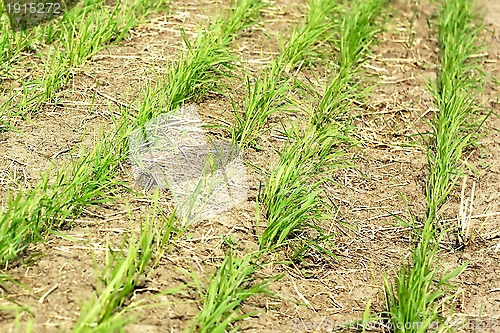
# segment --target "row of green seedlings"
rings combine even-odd
[[[18,263],[22,254],[29,254],[29,244],[36,241],[42,241],[49,233],[56,233],[72,225],[72,221],[80,215],[85,207],[96,206],[120,199],[122,190],[127,190],[126,184],[117,180],[121,164],[125,162],[127,152],[126,143],[132,121],[124,114],[113,136],[109,134],[109,129],[101,131],[98,136],[94,147],[88,154],[84,150],[80,151],[80,158],[61,168],[53,175],[45,174],[40,182],[33,189],[21,191],[9,197],[7,207],[0,215],[0,250],[2,269],[8,269]],[[152,228],[151,223],[142,225],[138,241],[131,240],[126,258],[122,258],[121,253],[112,255],[113,261],[108,261],[104,271],[114,271],[103,278],[116,277],[103,281],[113,286],[106,287],[99,298],[99,302],[93,301],[92,307],[88,306],[84,310],[98,311],[103,317],[91,322],[83,322],[99,328],[101,322],[105,323],[112,311],[95,308],[96,303],[110,307],[122,302],[126,294],[118,291],[123,290],[130,292],[137,283],[139,276],[133,275],[134,279],[128,279],[133,272],[143,272],[146,268],[145,264],[150,258],[146,246],[153,247],[151,234],[160,232]],[[15,306],[3,304],[0,309],[7,312],[15,311],[20,315],[30,310],[10,299],[8,295],[4,298]],[[1,274],[0,283],[5,290],[10,290],[12,283],[16,284],[16,278],[7,274]],[[126,261],[131,265],[126,271],[116,269]],[[84,319],[97,319],[88,314]],[[165,240],[169,240],[169,234],[164,232]],[[25,323],[29,332],[30,319]],[[140,251],[134,248],[140,246]]]
[[[439,226],[439,210],[445,202],[449,194],[455,187],[457,180],[466,172],[461,161],[464,150],[470,148],[482,122],[477,113],[477,91],[480,74],[479,64],[474,56],[480,49],[479,37],[482,29],[481,21],[471,0],[445,0],[440,11],[438,25],[440,51],[440,69],[437,80],[429,86],[439,108],[431,124],[433,143],[428,149],[428,162],[430,174],[426,191],[427,208],[425,222],[422,229],[417,231],[418,243],[412,253],[410,263],[402,265],[394,285],[385,282],[387,305],[390,322],[395,332],[442,332],[457,329],[450,325],[452,309],[448,309],[449,304],[459,293],[450,281],[464,270],[467,264],[462,265],[443,275],[436,265],[440,242],[446,230],[444,225]],[[416,226],[416,220],[411,222]]]
[[[149,276],[159,264],[162,257],[169,252],[185,230],[178,230],[175,225],[175,211],[169,215],[158,206],[159,191],[157,191],[153,199],[153,204],[144,221],[135,221],[130,217],[131,227],[134,231],[134,223],[140,222],[139,236],[132,235],[127,241],[123,241],[122,248],[118,251],[114,251],[109,243],[102,274],[98,277],[98,282],[95,294],[87,302],[82,309],[73,331],[74,333],[97,332],[119,332],[127,325],[137,321],[137,313],[141,310],[152,306],[159,296],[172,295],[180,292],[186,287],[181,285],[162,291],[154,296],[136,301],[131,301],[130,296],[143,278]],[[94,256],[94,269],[100,272]],[[153,306],[162,306],[160,303]]]
[[[259,239],[259,251],[249,254],[243,259],[234,258],[229,251],[222,264],[215,272],[208,287],[204,292],[204,301],[202,309],[194,321],[199,332],[225,332],[231,324],[235,331],[234,323],[255,313],[239,314],[239,306],[244,300],[258,293],[274,294],[269,291],[268,284],[283,277],[279,275],[266,279],[253,276],[260,267],[264,255],[270,253],[287,244],[292,245],[297,238],[289,238],[302,233],[308,227],[321,231],[315,223],[330,217],[324,211],[324,204],[320,198],[323,181],[315,179],[326,177],[332,170],[345,166],[341,146],[353,144],[348,132],[350,128],[347,123],[338,121],[346,115],[349,103],[362,92],[354,79],[378,29],[373,23],[384,4],[384,0],[357,1],[343,12],[336,1],[310,1],[308,16],[303,25],[294,30],[288,43],[283,46],[279,57],[271,63],[262,76],[253,86],[247,77],[247,95],[244,101],[244,113],[236,117],[237,122],[233,128],[233,140],[244,146],[255,145],[255,139],[262,135],[269,116],[279,111],[288,93],[295,87],[288,74],[305,62],[311,62],[318,58],[325,43],[334,42],[340,56],[334,76],[323,93],[315,93],[320,100],[318,105],[311,113],[305,134],[295,128],[291,132],[289,145],[281,153],[277,167],[271,172],[262,197],[262,203],[266,211],[267,227]],[[330,237],[322,232],[320,241],[305,238],[296,249],[295,256],[299,256],[311,246],[332,256],[328,249],[318,245]],[[336,15],[340,15],[342,19],[332,20]],[[257,202],[257,216],[259,219],[259,202]]]
[[[105,46],[111,42],[118,42],[124,38],[130,29],[139,23],[148,15],[153,12],[165,9],[166,1],[136,0],[132,2],[117,2],[112,8],[103,0],[85,0],[63,14],[61,18],[35,27],[29,30],[11,31],[6,14],[2,16],[0,42],[0,57],[3,69],[0,75],[13,80],[21,80],[19,88],[0,87],[6,92],[6,97],[0,100],[0,130],[12,129],[11,118],[15,116],[23,117],[30,113],[36,112],[43,104],[57,99],[57,93],[66,86],[71,76],[72,70],[82,65]],[[31,67],[33,73],[43,72],[43,76],[19,79],[13,73],[20,71],[26,73],[26,67]]]
[[[323,58],[322,51],[325,45],[332,41],[333,26],[338,23],[331,19],[334,12],[338,11],[339,4],[333,1],[308,0],[309,9],[305,23],[292,31],[287,43],[281,46],[279,57],[275,59],[264,69],[259,79],[253,80],[246,75],[246,87],[247,93],[243,102],[242,111],[233,103],[234,114],[236,121],[231,130],[233,140],[242,147],[255,146],[255,140],[264,134],[268,120],[273,114],[284,111],[289,102],[288,95],[295,87],[294,77],[289,74],[300,65],[305,66],[312,63],[313,59]]]
[[[85,207],[92,206],[115,201],[121,197],[120,192],[127,185],[116,180],[122,163],[125,162],[126,151],[126,139],[129,133],[129,119],[124,115],[114,134],[110,136],[109,131],[101,131],[97,138],[96,146],[87,154],[83,149],[79,159],[59,169],[55,175],[44,174],[41,181],[30,190],[22,191],[10,197],[6,209],[0,216],[0,250],[2,269],[6,269],[18,263],[19,256],[27,251],[31,242],[43,240],[49,234],[71,226],[73,220],[79,216]],[[103,290],[98,302],[92,300],[92,306],[85,307],[84,310],[98,311],[103,317],[98,320],[91,322],[97,329],[106,324],[110,312],[94,306],[104,302],[109,307],[123,301],[125,291],[130,292],[137,283],[138,275],[129,280],[131,274],[144,271],[151,255],[145,246],[152,246],[152,233],[157,231],[151,228],[151,224],[146,223],[141,229],[139,241],[131,240],[126,258],[122,258],[121,254],[113,254],[112,261],[108,260],[104,272],[114,272],[102,278],[108,285]],[[31,312],[20,304],[14,307],[6,305],[0,307],[1,311],[15,311],[20,318],[23,312]],[[16,279],[6,274],[1,277],[0,283],[5,290],[10,290],[10,283]],[[21,323],[26,326],[25,331],[30,331],[32,320]],[[129,265],[128,270],[122,271],[125,260]],[[96,319],[88,314],[84,319]],[[164,239],[168,240],[169,234],[165,233]],[[14,299],[11,304],[17,304]],[[22,327],[19,322],[19,332]],[[140,251],[133,247],[140,247]],[[108,279],[111,275],[115,279]],[[5,299],[9,301],[8,294]]]
[[[8,266],[9,261],[16,258],[18,254],[24,250],[31,240],[37,240],[46,229],[58,228],[71,216],[78,216],[83,207],[97,203],[105,197],[113,195],[119,184],[115,184],[116,168],[122,160],[117,156],[126,156],[122,146],[127,129],[122,126],[117,131],[114,138],[99,138],[101,144],[88,154],[83,154],[79,161],[59,170],[54,183],[49,185],[49,174],[43,175],[42,181],[31,190],[12,195],[5,212],[0,215],[0,265]],[[120,32],[121,36],[137,22],[137,16],[141,17],[150,9],[148,1],[139,1],[135,3],[132,12],[128,6],[117,6],[113,11],[103,10],[104,2],[97,0],[85,2],[65,13],[61,20],[59,30],[54,33],[54,40],[66,41],[65,52],[60,52],[69,59],[59,62],[52,58],[50,67],[45,76],[54,78],[73,67],[80,65]],[[29,91],[23,91],[23,99],[30,100]],[[95,24],[105,20],[105,24]],[[49,80],[44,80],[50,87]],[[22,31],[16,34],[28,33]],[[69,62],[70,68],[65,65]]]
[[[127,185],[115,180],[119,166],[126,156],[127,138],[132,129],[141,126],[153,115],[147,107],[162,99],[158,95],[146,94],[144,102],[139,109],[139,113],[132,117],[124,111],[121,118],[114,121],[117,129],[115,136],[100,136],[94,149],[88,154],[82,152],[80,160],[62,169],[57,173],[55,182],[50,182],[48,174],[33,190],[18,193],[9,203],[7,209],[0,217],[0,251],[2,263],[7,268],[31,242],[43,239],[46,233],[52,230],[69,226],[72,220],[79,216],[84,207],[115,200],[116,193]],[[121,311],[114,311],[118,306],[122,306],[144,272],[154,250],[160,253],[168,242],[172,228],[173,213],[167,223],[157,228],[148,223],[141,228],[139,240],[130,242],[126,255],[122,251],[112,256],[112,260],[106,263],[104,280],[105,287],[100,292],[97,300],[91,300],[88,306],[84,308],[75,330],[79,332],[108,332],[129,322],[127,314],[136,305],[130,304]],[[207,53],[227,52],[229,44],[239,30],[247,26],[262,6],[262,2],[257,0],[243,1],[224,19],[219,19],[205,31],[201,31],[196,42],[206,47]],[[182,81],[185,68],[194,68],[189,63],[198,63],[203,53],[192,51],[196,48],[190,48],[179,64],[172,66],[170,76],[175,81]],[[189,79],[202,83],[220,63],[220,57],[213,57],[191,74]],[[177,91],[178,101],[185,101],[194,96],[192,90],[186,89]],[[8,281],[7,277],[1,281],[3,285]],[[154,209],[153,217],[159,210]],[[155,240],[157,245],[152,245]]]
[[[183,35],[188,50],[180,56],[180,60],[170,66],[166,76],[166,81],[157,83],[153,86],[146,88],[144,101],[139,106],[139,112],[138,123],[143,124],[160,113],[172,111],[198,96],[202,96],[223,77],[227,77],[227,69],[231,67],[234,59],[229,51],[231,43],[237,33],[254,23],[254,19],[265,4],[259,0],[250,0],[237,2],[234,8],[224,17],[218,19],[205,30],[201,30],[193,44]],[[229,275],[225,272],[221,272],[221,283],[224,278],[228,278],[228,284],[237,288],[248,278],[248,266],[239,264],[239,270],[236,274],[237,282],[229,280],[236,275]],[[103,303],[103,310],[110,312],[121,303],[109,304]],[[172,217],[168,225],[167,232],[163,233],[160,239],[165,240],[171,229]],[[231,270],[239,259],[231,259],[226,263]],[[120,312],[120,317],[106,322],[119,322],[126,324]],[[135,305],[131,304],[125,308],[127,312],[135,309]],[[84,320],[87,325],[94,321]],[[176,292],[180,289],[174,288],[170,292]],[[87,327],[81,332],[91,331]],[[195,283],[200,291],[200,283]],[[226,264],[220,267],[224,271]],[[77,325],[77,332],[82,325]],[[194,324],[192,330],[198,329]],[[254,287],[255,289],[259,289],[258,285]],[[260,284],[266,285],[267,281]],[[221,297],[217,292],[216,297]],[[87,319],[93,319],[87,315]],[[180,238],[181,233],[177,233]]]
[[[264,4],[259,1],[246,1],[241,4],[233,17],[217,21],[215,25],[202,34],[191,44],[186,38],[185,41],[188,46],[188,52],[182,55],[181,60],[173,64],[167,74],[166,80],[146,89],[146,97],[143,103],[139,105],[140,114],[144,122],[161,112],[174,110],[195,96],[202,95],[223,77],[229,77],[226,71],[221,71],[221,67],[229,69],[234,58],[228,50],[234,33],[242,29],[252,22],[248,20],[242,20],[241,16],[246,15],[250,18],[261,9]],[[204,332],[224,331],[228,325],[247,316],[235,315],[235,311],[243,300],[256,293],[267,292],[268,279],[247,288],[247,284],[254,280],[252,276],[257,268],[254,258],[250,255],[243,259],[234,258],[229,254],[214,275],[216,275],[206,292],[202,286],[193,274],[200,294],[204,295],[204,304],[203,309],[188,329]],[[310,39],[301,34],[302,42]],[[321,20],[316,19],[316,25]],[[222,35],[219,31],[226,31]]]
[[[196,97],[205,96],[209,91],[221,89],[220,83],[223,78],[230,79],[238,68],[234,65],[236,58],[230,51],[231,44],[236,34],[254,24],[257,17],[266,4],[263,0],[242,0],[237,2],[235,8],[227,17],[223,17],[214,22],[208,29],[201,30],[194,41],[190,41],[182,29],[181,34],[188,50],[179,55],[179,59],[171,63],[164,78],[153,84],[147,86],[144,92],[144,99],[138,105],[139,110],[145,121],[163,113],[169,112],[177,109],[186,103],[195,101]]]
[[[250,78],[246,79],[248,92],[244,102],[244,113],[241,117],[237,117],[237,123],[232,128],[233,140],[245,147],[253,142],[252,140],[260,135],[269,115],[279,110],[277,106],[287,92],[292,89],[291,79],[283,76],[283,72],[287,72],[312,53],[317,47],[318,39],[328,32],[330,24],[325,19],[333,9],[332,2],[325,2],[311,1],[308,16],[306,23],[294,30],[289,43],[283,47],[280,57],[266,71],[264,80],[259,80],[252,86]],[[200,280],[192,273],[193,278],[203,299],[202,309],[191,324],[187,327],[185,331],[212,332],[224,332],[236,322],[255,314],[253,313],[239,314],[240,304],[253,295],[260,293],[271,294],[268,287],[271,282],[281,278],[281,276],[276,276],[269,278],[259,278],[255,276],[256,272],[262,264],[260,263],[262,252],[248,254],[242,259],[235,257],[229,250],[223,261],[210,280],[208,287],[204,287]],[[240,115],[234,103],[235,109],[235,114]]]
[[[318,45],[320,40],[330,33],[332,22],[328,19],[335,7],[333,1],[314,1],[309,1],[309,8],[308,15],[304,23],[294,29],[288,43],[282,46],[280,56],[276,59],[265,69],[261,78],[254,81],[246,75],[247,93],[243,102],[243,112],[239,111],[237,104],[233,102],[234,111],[236,122],[230,129],[233,141],[243,147],[255,144],[255,140],[264,132],[264,128],[270,115],[282,110],[281,106],[286,96],[293,88],[292,78],[285,75],[295,68],[299,63],[306,59],[310,60],[319,49]],[[186,327],[186,331],[209,332],[225,332],[229,329],[237,330],[236,322],[255,314],[255,313],[240,313],[240,307],[243,302],[254,295],[261,293],[271,295],[269,284],[281,278],[282,275],[265,278],[258,278],[257,271],[262,266],[261,259],[264,252],[260,251],[248,254],[241,259],[228,250],[223,261],[211,277],[209,285],[205,287],[199,278],[191,274],[196,283],[197,288],[203,300],[200,311],[191,324]]]
[[[206,79],[206,74],[207,73],[202,70],[198,70],[195,74],[190,77],[197,79],[201,79],[202,82],[205,77]],[[185,86],[184,90],[181,86],[181,91],[188,92],[184,95],[185,99],[179,98],[179,100],[183,100],[193,96],[189,96],[190,89],[191,89],[189,85],[185,85],[184,88]],[[179,72],[183,73],[183,69],[188,68],[188,72],[189,72],[189,68],[191,68],[191,66],[179,66],[175,68],[180,69]],[[207,66],[204,68],[209,68],[211,67],[206,65],[214,65],[206,62],[204,64],[202,61],[202,67],[203,65]],[[219,60],[221,58],[212,58],[215,60]],[[148,113],[142,112],[140,113],[143,115]],[[148,101],[152,101],[154,99],[147,99]],[[216,64],[220,65],[220,62]],[[178,94],[181,96],[182,98],[182,94]],[[175,72],[175,69],[174,70],[171,72]],[[197,48],[193,49],[196,50]],[[191,48],[190,51],[192,50]]]
[[[339,58],[332,78],[322,95],[318,93],[314,94],[320,99],[317,107],[312,110],[304,135],[296,131],[292,141],[281,154],[277,167],[272,171],[262,197],[268,223],[260,241],[260,249],[284,246],[291,235],[306,236],[299,241],[296,236],[294,242],[300,244],[294,251],[296,256],[301,255],[311,245],[322,252],[331,254],[328,248],[319,245],[332,236],[324,234],[315,222],[334,218],[326,212],[322,192],[322,187],[336,169],[348,167],[344,149],[356,144],[349,134],[351,128],[346,117],[353,100],[362,100],[363,90],[355,78],[359,73],[361,63],[364,59],[375,34],[379,29],[375,21],[386,1],[381,0],[359,0],[350,4],[342,14],[341,19],[336,30],[335,41]],[[319,231],[317,238],[311,241],[303,231],[308,228]]]

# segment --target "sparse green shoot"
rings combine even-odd
[[[243,110],[239,110],[237,106],[233,104],[236,122],[231,129],[233,141],[244,147],[256,144],[255,140],[265,132],[265,126],[270,116],[284,110],[284,106],[289,104],[288,95],[295,86],[293,77],[289,73],[304,61],[311,62],[321,57],[321,48],[331,41],[333,28],[336,24],[330,18],[337,7],[337,2],[329,0],[325,1],[310,0],[309,5],[308,16],[302,24],[294,29],[291,36],[281,48],[280,54],[268,67],[264,69],[261,77],[254,81],[247,77],[246,82],[247,94],[243,103]]]
[[[106,135],[103,130],[97,139],[96,147],[86,155],[83,150],[80,158],[76,161],[59,169],[55,175],[43,174],[42,179],[33,189],[23,190],[10,197],[6,210],[0,213],[0,265],[6,265],[13,260],[27,247],[30,242],[40,240],[47,231],[69,225],[72,219],[78,216],[84,207],[109,201],[123,185],[115,179],[119,165],[126,157],[125,145],[128,132],[126,121],[116,131],[112,136]]]
[[[16,32],[6,31],[5,35],[0,36],[0,60],[4,57],[8,58],[6,66],[12,66],[14,60],[19,53],[30,46],[34,39],[38,41],[36,54],[37,60],[34,64],[24,63],[24,66],[36,66],[37,71],[41,67],[45,69],[44,75],[40,78],[32,78],[29,86],[20,94],[14,95],[4,101],[0,101],[0,121],[9,124],[8,119],[12,114],[22,116],[29,112],[33,112],[46,102],[52,101],[60,90],[66,86],[72,70],[82,65],[96,53],[109,43],[120,41],[134,25],[138,24],[145,16],[155,10],[162,9],[166,5],[165,1],[155,2],[148,0],[137,0],[133,2],[120,2],[113,6],[108,6],[104,0],[89,0],[78,4],[62,16],[56,28],[49,22],[33,28],[33,30]],[[6,30],[8,24],[3,20],[0,28]],[[49,43],[44,46],[40,43]]]
[[[307,227],[321,231],[315,224],[329,217],[324,211],[325,205],[320,195],[322,191],[320,186],[328,179],[328,173],[348,165],[344,158],[344,153],[341,146],[352,141],[340,128],[333,126],[319,132],[310,129],[302,138],[297,132],[295,140],[281,152],[278,164],[273,170],[266,185],[264,192],[260,200],[266,208],[265,214],[268,222],[267,227],[259,240],[260,249],[270,251],[285,244],[292,235],[298,236]],[[304,250],[299,248],[295,250]]]
[[[378,17],[387,0],[357,0],[352,2],[351,7],[345,9],[349,12],[343,18],[339,31],[339,38],[338,47],[340,55],[338,63],[343,76],[352,75],[348,73],[356,73],[363,60],[366,58],[370,45],[373,43],[375,34],[381,29],[375,24],[374,19]]]
[[[198,291],[203,298],[203,302],[202,309],[195,318],[191,326],[187,327],[186,332],[213,333],[223,333],[229,330],[233,332],[239,328],[232,326],[235,323],[256,313],[240,313],[240,306],[242,302],[255,295],[262,293],[272,295],[272,292],[268,288],[270,282],[281,278],[282,276],[258,279],[254,275],[259,267],[254,261],[258,259],[254,255],[250,254],[242,259],[234,256],[228,251],[223,261],[213,275],[207,287],[203,287],[202,283],[194,274],[190,274],[195,281]]]
[[[177,109],[187,101],[196,96],[202,96],[210,90],[215,88],[222,78],[231,76],[228,70],[234,69],[232,62],[234,58],[229,49],[230,45],[237,33],[251,25],[265,4],[262,0],[245,0],[240,2],[224,17],[220,17],[206,29],[200,29],[194,42],[190,42],[183,31],[181,31],[183,38],[188,50],[180,55],[180,59],[170,64],[165,78],[153,86],[146,88],[144,101],[139,105],[139,109],[147,111],[152,117],[156,115]]]
[[[95,297],[89,300],[82,310],[73,332],[77,333],[86,332],[117,332],[135,320],[133,313],[146,305],[146,300],[131,303],[127,303],[132,293],[141,279],[150,272],[159,261],[153,261],[153,255],[162,255],[169,245],[174,221],[174,214],[168,217],[161,213],[155,203],[152,210],[146,217],[145,223],[141,225],[139,239],[132,234],[126,249],[124,243],[121,250],[116,252],[108,246],[104,270],[100,279],[100,286],[97,291]],[[174,288],[161,294],[174,293],[181,288]],[[154,203],[159,199],[157,195]]]

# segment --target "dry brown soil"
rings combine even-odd
[[[361,149],[352,151],[352,158],[358,168],[339,172],[324,190],[338,209],[336,220],[325,222],[324,227],[334,234],[336,259],[309,256],[304,264],[266,266],[258,273],[269,276],[284,272],[286,277],[270,286],[281,298],[254,297],[244,304],[244,311],[261,310],[259,314],[246,319],[240,324],[249,332],[326,332],[329,323],[336,325],[361,318],[367,303],[371,301],[373,312],[384,310],[383,276],[393,280],[402,260],[406,259],[413,245],[409,228],[398,223],[394,216],[409,220],[409,209],[418,217],[423,216],[425,205],[424,187],[427,173],[425,151],[420,134],[429,130],[422,118],[431,119],[435,106],[425,82],[435,78],[437,59],[436,33],[425,22],[435,11],[428,2],[397,0],[389,2],[384,30],[378,34],[372,56],[365,66],[365,82],[378,82],[355,122],[354,135],[362,141]],[[171,14],[153,15],[148,22],[133,29],[125,40],[102,51],[76,73],[61,96],[62,103],[42,107],[30,121],[19,121],[14,125],[22,131],[0,133],[0,200],[4,206],[7,190],[34,184],[51,165],[67,163],[71,157],[65,152],[52,156],[82,142],[90,147],[97,128],[110,123],[110,110],[118,109],[111,98],[127,104],[140,96],[140,90],[149,81],[165,72],[165,60],[175,58],[184,48],[178,29],[183,26],[189,36],[196,32],[199,22],[206,22],[228,5],[228,1],[218,2],[202,0],[195,2],[174,2]],[[88,208],[65,233],[73,240],[50,234],[47,241],[31,245],[22,262],[6,271],[23,284],[24,288],[14,286],[2,292],[3,296],[27,306],[35,316],[23,312],[21,318],[35,320],[35,332],[69,332],[75,323],[81,308],[94,292],[97,272],[93,269],[91,252],[96,253],[99,266],[106,250],[106,239],[117,246],[128,231],[137,229],[151,201],[147,196],[140,198],[124,193],[121,201],[111,205]],[[470,265],[454,282],[464,291],[455,302],[457,318],[480,316],[500,324],[500,216],[491,214],[500,212],[500,120],[494,114],[486,123],[487,134],[481,139],[479,148],[466,152],[467,162],[477,170],[468,179],[464,196],[471,197],[471,184],[475,183],[472,242],[458,250],[451,237],[444,244],[439,263],[443,268],[452,268],[469,259]],[[252,168],[248,168],[250,192],[248,200],[225,214],[193,226],[187,237],[179,240],[151,276],[147,277],[133,295],[131,300],[138,300],[175,286],[190,282],[190,278],[179,272],[178,267],[208,278],[224,255],[221,235],[231,235],[238,243],[239,252],[244,253],[256,248],[255,201],[258,185],[266,179]],[[277,49],[276,36],[289,33],[291,26],[300,20],[304,11],[304,0],[295,3],[279,0],[263,13],[262,23],[244,32],[235,42],[235,51],[241,55],[243,65],[255,72],[275,55]],[[162,306],[140,312],[137,324],[128,326],[127,332],[181,332],[200,308],[195,289],[187,289],[184,293],[161,297]],[[479,98],[484,107],[499,112],[497,86],[491,79],[500,75],[500,2],[483,0],[486,19],[485,54],[479,55],[486,70],[484,93]],[[197,103],[197,108],[205,122],[232,122],[230,99],[215,93]],[[277,157],[272,149],[250,150],[244,152],[246,161],[267,169]],[[462,190],[458,186],[443,211],[443,216],[456,224]],[[15,332],[12,313],[1,313],[0,332]],[[240,84],[230,88],[234,98],[240,102],[246,92]],[[262,144],[278,149],[283,144],[275,137],[266,137]],[[220,139],[229,139],[228,133],[214,132]],[[126,202],[132,209],[132,222],[128,217]],[[169,198],[162,198],[162,205],[171,206]],[[286,253],[279,253],[277,259],[286,259]],[[323,69],[320,65],[317,69],[321,78]],[[131,179],[128,170],[123,178]],[[321,323],[316,330],[310,325]],[[90,108],[93,97],[96,103]]]

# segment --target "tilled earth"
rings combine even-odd
[[[394,216],[409,220],[409,212],[422,217],[425,209],[426,156],[421,134],[430,130],[424,119],[431,119],[436,106],[425,84],[436,77],[438,47],[435,33],[426,22],[435,10],[428,2],[397,0],[389,3],[384,30],[379,33],[363,75],[366,82],[378,82],[356,120],[354,134],[362,142],[360,150],[353,150],[351,157],[358,168],[338,172],[324,190],[337,209],[335,220],[325,221],[323,227],[334,235],[336,259],[311,256],[302,264],[264,266],[258,273],[267,277],[284,272],[286,277],[270,286],[281,298],[252,297],[243,307],[244,311],[260,310],[259,314],[245,319],[241,325],[249,332],[322,332],[362,317],[366,306],[371,301],[373,312],[384,311],[383,277],[392,280],[413,246],[408,228],[398,223]],[[146,83],[166,71],[165,61],[175,58],[185,48],[178,28],[183,27],[189,37],[195,34],[200,22],[206,22],[229,4],[204,1],[175,3],[170,14],[155,14],[146,23],[134,28],[122,43],[108,47],[75,73],[59,104],[43,106],[30,120],[15,123],[20,132],[0,132],[0,198],[4,206],[7,191],[34,184],[47,169],[70,161],[69,149],[80,143],[91,148],[96,130],[110,125],[110,110],[117,110],[116,100],[127,105],[137,99]],[[92,251],[100,264],[109,242],[118,248],[125,234],[137,229],[151,202],[150,196],[139,197],[124,193],[122,200],[111,205],[88,208],[66,233],[72,239],[49,235],[47,241],[31,245],[22,262],[7,271],[22,284],[2,291],[4,296],[28,307],[34,315],[23,313],[21,318],[35,320],[34,332],[67,332],[73,327],[82,307],[95,291],[97,273],[93,266]],[[485,123],[486,134],[479,148],[466,152],[467,163],[477,171],[467,179],[464,196],[470,199],[474,183],[473,231],[470,243],[457,249],[453,234],[444,242],[439,264],[448,269],[470,260],[470,266],[454,281],[464,292],[455,301],[457,318],[482,316],[487,324],[500,326],[500,216],[494,214],[500,212],[500,119],[494,115]],[[194,225],[186,238],[179,240],[154,273],[143,280],[131,299],[138,300],[191,281],[179,268],[208,278],[225,254],[221,235],[231,235],[238,245],[236,250],[241,254],[257,249],[256,204],[256,195],[264,176],[248,166],[249,198],[221,216]],[[241,56],[241,65],[256,73],[276,55],[278,35],[288,34],[305,12],[305,0],[294,4],[280,0],[263,12],[261,23],[243,33],[235,42],[234,51]],[[181,332],[199,310],[198,296],[193,288],[182,293],[158,298],[159,306],[139,312],[138,323],[128,327],[128,332]],[[486,73],[484,92],[479,98],[484,107],[498,113],[498,86],[494,83],[500,69],[500,3],[483,0],[485,11],[485,54],[480,54]],[[215,92],[196,103],[202,121],[221,124],[233,121],[230,99]],[[270,149],[243,151],[247,164],[269,169],[277,159],[276,150],[284,145],[278,136],[268,136],[263,141]],[[443,210],[443,216],[457,227],[462,188],[458,185]],[[14,332],[13,315],[4,313],[0,322],[0,332]],[[233,98],[240,102],[246,93],[242,81],[231,87]],[[221,130],[209,133],[220,140],[229,140],[229,134]],[[131,180],[130,167],[125,166],[124,180]],[[166,195],[160,203],[168,207],[173,204]],[[483,327],[478,331],[493,332],[493,327]],[[314,79],[313,74],[305,70],[302,75]],[[128,216],[127,201],[132,211],[132,220]],[[286,259],[286,253],[278,253],[279,259]],[[317,67],[319,78],[325,69]]]

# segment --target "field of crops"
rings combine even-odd
[[[127,0],[121,1],[85,0],[63,4],[61,15],[22,28],[12,20],[23,10],[22,1],[4,0],[0,9],[0,332],[368,332],[500,332],[500,34],[500,3],[496,0],[300,0],[296,2],[257,0],[177,1]],[[33,1],[46,9],[50,1]]]

